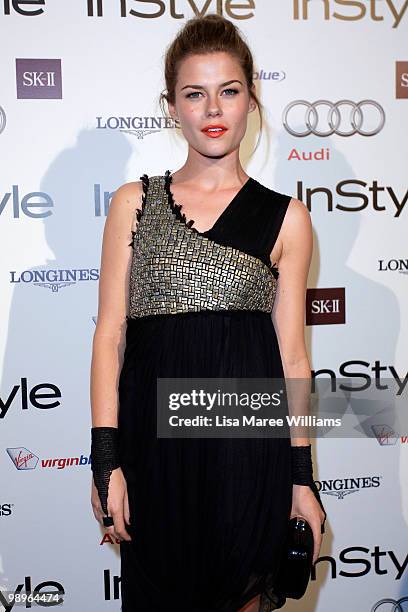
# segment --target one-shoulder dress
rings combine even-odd
[[[208,232],[198,232],[174,198],[171,190],[172,174],[168,169],[164,175],[142,176],[143,190],[141,205],[135,212],[138,222],[129,245],[132,249],[125,351],[118,386],[118,427],[121,465],[127,484],[130,514],[129,533],[133,541],[120,541],[122,612],[236,612],[257,595],[266,592],[279,608],[285,602],[274,594],[275,577],[283,556],[285,537],[292,501],[290,438],[164,438],[157,435],[157,377],[229,377],[284,378],[281,356],[271,315],[279,276],[278,268],[269,259],[292,197],[272,190],[250,176]]]

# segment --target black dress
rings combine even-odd
[[[176,611],[181,612],[235,612],[258,594],[267,590],[272,597],[275,574],[282,558],[284,539],[292,502],[290,440],[257,438],[158,438],[156,430],[156,377],[284,377],[280,352],[271,314],[279,273],[269,258],[291,198],[278,193],[250,177],[208,232],[198,232],[172,197],[170,170],[163,175],[151,177],[143,174],[143,204],[137,212],[138,224],[130,245],[133,249],[125,353],[119,381],[119,411],[118,418],[121,464],[128,488],[132,542],[120,542],[122,612]]]

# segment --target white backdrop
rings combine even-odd
[[[400,0],[347,2],[246,0],[167,0],[152,2],[132,0],[31,0],[0,0],[0,127],[1,335],[2,376],[0,394],[0,590],[64,589],[64,611],[120,611],[119,585],[120,577],[119,544],[108,539],[93,516],[90,501],[90,429],[89,376],[92,338],[95,326],[102,231],[111,194],[122,183],[180,168],[186,156],[186,142],[170,121],[163,119],[157,99],[163,87],[163,56],[166,45],[193,11],[223,11],[246,35],[255,57],[258,91],[267,113],[262,143],[252,157],[259,128],[256,113],[252,113],[240,156],[247,172],[268,186],[301,199],[311,210],[316,245],[308,282],[306,335],[313,373],[325,369],[341,376],[357,373],[383,378],[407,377],[407,211],[407,129],[408,95],[407,3]],[[399,434],[393,439],[315,440],[315,473],[329,517],[318,565],[305,598],[287,603],[286,610],[329,612],[399,612],[408,609],[408,548],[407,438]],[[308,136],[295,135],[307,129],[307,105],[323,99],[327,102],[310,107]],[[356,134],[343,136],[354,122]]]

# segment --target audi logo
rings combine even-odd
[[[372,136],[378,134],[385,124],[385,112],[381,105],[375,101],[366,99],[356,103],[350,100],[344,99],[334,103],[321,99],[311,103],[305,100],[297,100],[287,105],[284,110],[283,115],[283,124],[286,130],[293,136],[302,137],[312,134],[323,137],[327,137],[336,134],[340,136],[351,136],[357,133],[363,136]],[[304,123],[307,128],[303,131],[298,131],[289,125],[288,115],[291,110],[297,107],[305,107]],[[372,107],[377,110],[379,115],[376,128],[369,130],[364,129],[364,120],[367,113],[367,107]],[[318,130],[319,119],[323,119],[326,117],[329,128],[326,130]],[[318,107],[328,107],[326,114],[323,109]],[[341,125],[346,123],[346,129],[341,129]],[[349,107],[349,113],[346,111]],[[347,128],[349,124],[350,129]]]
[[[408,601],[408,596],[406,596],[399,599],[400,600],[395,600],[391,598],[386,598],[379,601],[373,606],[371,612],[404,612],[404,608],[401,604]],[[407,611],[408,607],[405,607]]]
[[[6,115],[4,110],[0,105],[0,134],[4,131],[6,124]]]

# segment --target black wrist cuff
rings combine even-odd
[[[313,482],[313,469],[311,451],[311,444],[304,446],[291,446],[292,474],[292,484],[309,485]]]
[[[327,515],[321,500],[319,492],[313,478],[313,468],[311,452],[311,444],[304,446],[291,446],[292,472],[292,484],[305,485],[309,486],[314,494],[319,504],[325,515],[325,516],[322,526],[322,533],[324,533],[324,525]]]
[[[96,488],[97,488],[102,508],[105,514],[108,515],[107,505],[109,484],[111,473],[114,469],[120,467],[118,444],[118,429],[114,427],[93,427],[91,430],[91,468]]]

